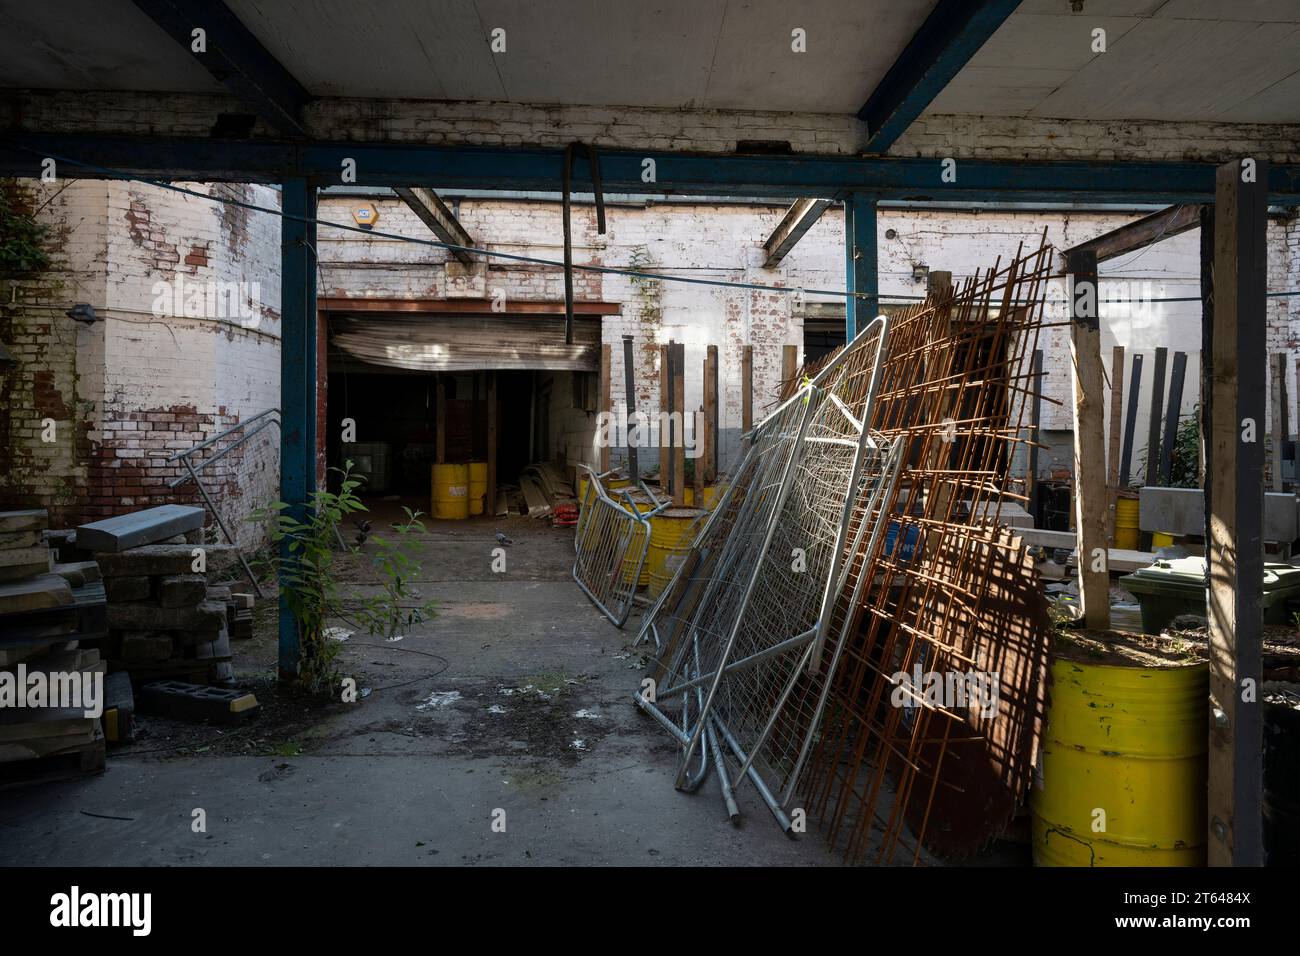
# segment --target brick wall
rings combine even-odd
[[[851,115],[756,111],[537,106],[528,104],[323,98],[311,102],[303,117],[312,138],[340,141],[561,147],[578,140],[609,148],[734,152],[740,140],[786,142],[794,152],[836,155],[861,154],[866,141],[866,126]],[[888,151],[899,156],[947,156],[995,159],[1195,160],[1216,162],[1247,155],[1291,164],[1300,161],[1300,125],[1070,120],[926,113]],[[12,91],[0,97],[19,128],[36,131],[99,131],[107,133],[208,137],[219,113],[248,112],[238,100],[224,95],[38,91]],[[254,135],[276,135],[259,121]],[[159,129],[156,117],[167,116],[166,129]]]
[[[170,501],[198,502],[192,484],[169,490],[165,482],[186,472],[166,458],[253,414],[279,404],[279,222],[274,216],[238,210],[152,186],[77,181],[46,184],[28,183],[48,232],[53,268],[43,276],[13,282],[0,322],[0,337],[18,353],[20,366],[2,380],[0,498],[6,503],[50,506],[57,524],[70,524]],[[279,484],[273,431],[267,444],[258,440],[203,473],[232,529],[245,544],[261,535],[243,520],[253,505],[273,499]],[[264,187],[180,184],[201,193],[219,190],[264,205],[278,205],[276,193]],[[62,313],[82,301],[93,306],[100,321],[86,327]],[[231,292],[226,300],[200,295],[193,310],[186,307],[186,290]],[[55,442],[41,442],[40,422],[55,419]]]
[[[720,421],[724,456],[734,448],[741,422],[741,357],[744,344],[754,345],[755,417],[772,405],[779,386],[782,346],[803,343],[803,318],[795,296],[783,293],[674,283],[578,272],[575,277],[577,297],[620,302],[623,314],[604,318],[602,338],[612,346],[614,398],[623,397],[623,334],[634,335],[638,408],[657,412],[659,405],[659,345],[672,339],[686,344],[688,408],[702,404],[700,367],[710,343],[720,348]],[[591,207],[574,207],[574,261],[639,268],[693,277],[803,289],[807,303],[844,301],[821,291],[843,289],[842,213],[831,208],[776,269],[763,269],[762,244],[781,218],[783,207],[708,203],[615,204],[608,209],[608,235],[596,235]],[[1102,265],[1103,362],[1109,370],[1113,345],[1126,347],[1125,388],[1135,353],[1145,354],[1134,454],[1137,463],[1145,453],[1155,348],[1189,353],[1181,415],[1191,415],[1198,400],[1200,302],[1154,302],[1154,298],[1196,298],[1199,294],[1199,235],[1194,230]],[[923,295],[926,282],[913,276],[918,266],[952,271],[957,281],[1014,253],[1019,243],[1031,248],[1046,229],[1048,241],[1062,249],[1105,232],[1139,215],[1097,212],[1010,212],[883,209],[879,224],[881,290],[887,298]],[[443,296],[451,273],[463,269],[438,249],[332,230],[321,230],[321,248],[327,287],[338,296]],[[558,203],[467,199],[460,204],[460,219],[479,243],[489,249],[559,259],[562,230]],[[1041,412],[1044,430],[1070,432],[1072,417],[1068,332],[1050,327],[1043,332],[1046,401]],[[491,265],[481,288],[502,288],[510,299],[561,299],[560,270],[512,264]],[[1275,220],[1270,226],[1270,289],[1295,288],[1296,227]],[[378,200],[381,230],[428,239],[428,230],[397,200]],[[1278,298],[1270,301],[1270,348],[1291,347],[1299,305]],[[350,199],[329,195],[322,200],[323,219],[345,221]],[[1042,456],[1044,470],[1071,468],[1068,434],[1059,451]],[[1063,320],[1064,288],[1056,286],[1051,321]]]

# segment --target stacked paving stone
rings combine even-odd
[[[104,579],[109,635],[104,647],[111,671],[127,670],[136,685],[165,677],[201,683],[225,683],[233,679],[228,621],[233,616],[229,588],[209,587],[207,574],[228,568],[235,557],[232,546],[203,544],[203,509],[177,505],[167,505],[78,527],[77,546],[94,552]],[[203,551],[201,564],[195,549]]]
[[[84,682],[106,669],[98,649],[83,647],[81,643],[104,635],[104,599],[98,566],[93,562],[57,564],[46,538],[48,516],[44,509],[0,512],[0,672],[7,687],[16,692],[12,698],[0,696],[0,787],[104,769],[104,736],[98,718],[85,716],[85,699],[80,707],[60,708],[52,706],[57,700],[34,701],[28,698],[36,675],[42,675],[48,689],[52,676],[80,671]]]

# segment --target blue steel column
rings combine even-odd
[[[859,330],[879,315],[878,257],[877,238],[877,213],[875,196],[851,192],[844,200],[845,217],[846,291],[851,293],[846,299],[846,342],[851,342]]]
[[[280,500],[291,505],[290,513],[303,518],[307,501],[316,487],[316,441],[317,269],[314,251],[316,244],[317,188],[305,179],[285,180],[282,195],[282,218],[281,427]],[[282,592],[280,602],[279,631],[279,671],[281,680],[296,680],[299,666],[299,634]],[[288,560],[287,551],[282,551],[281,559]]]

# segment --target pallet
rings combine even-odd
[[[94,741],[61,753],[34,759],[0,763],[0,792],[31,786],[77,779],[81,777],[103,773],[106,768],[106,751],[105,738],[100,725],[96,721]]]

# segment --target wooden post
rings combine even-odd
[[[673,495],[674,505],[685,506],[685,423],[687,415],[684,395],[685,347],[684,343],[672,343],[670,352],[671,356],[671,386],[673,410],[679,414],[672,450]]]
[[[794,345],[784,345],[782,352],[782,385],[784,389],[788,383],[794,383],[789,392],[797,391],[797,385],[794,381],[798,368],[798,347]]]
[[[719,465],[719,353],[717,345],[708,345],[706,350],[704,407],[708,439],[708,453],[705,478],[708,482],[716,481]]]
[[[1040,436],[1042,393],[1042,369],[1043,353],[1041,349],[1035,349],[1032,360],[1031,371],[1031,423],[1030,438],[1032,443],[1029,448],[1027,468],[1026,485],[1027,506],[1036,524],[1038,520],[1037,508],[1039,487],[1038,476],[1038,459]]]
[[[599,376],[599,412],[608,414],[613,412],[612,400],[611,377],[612,345],[602,343]],[[606,429],[606,439],[601,441],[599,452],[598,470],[602,473],[609,471],[611,453],[609,435],[609,429]],[[597,433],[599,437],[601,431],[598,426]]]
[[[924,462],[924,468],[932,472],[941,471],[950,466],[955,448],[959,447],[954,440],[946,440],[942,431],[937,441],[931,438],[929,450]],[[934,502],[931,512],[939,521],[948,521],[956,488],[955,482],[948,480],[931,480],[931,486]],[[951,296],[951,271],[935,271],[931,272],[927,293],[932,302],[947,303]],[[950,428],[958,397],[954,390],[948,390],[941,400],[938,416],[945,431]],[[935,322],[934,335],[938,341],[951,340],[952,326],[951,307],[946,305],[936,306],[943,319]],[[927,555],[934,554],[942,541],[942,532],[935,527],[927,534],[925,548]],[[1010,283],[1003,302],[1004,309],[1009,303]]]
[[[660,484],[662,488],[671,494],[672,488],[672,470],[670,457],[671,443],[671,429],[665,435],[665,425],[670,420],[666,417],[671,408],[670,369],[670,355],[669,346],[661,344],[659,348],[660,352],[660,411],[659,446],[658,453]]]
[[[1150,400],[1145,475],[1145,486],[1152,487],[1159,485],[1159,454],[1161,430],[1161,420],[1165,389],[1165,377],[1168,349],[1163,347],[1156,348],[1152,392]],[[1152,532],[1139,532],[1139,551],[1150,551],[1152,546]]]
[[[1270,366],[1271,457],[1271,486],[1273,491],[1278,492],[1283,491],[1282,468],[1285,439],[1286,441],[1284,386],[1286,371],[1286,354],[1278,353],[1271,357]]]
[[[1107,461],[1108,465],[1108,484],[1113,488],[1120,488],[1120,458],[1122,431],[1123,393],[1123,381],[1125,361],[1125,349],[1121,345],[1112,348],[1112,363],[1110,371],[1111,395]]]
[[[1109,501],[1105,483],[1104,404],[1097,291],[1097,265],[1095,252],[1085,250],[1070,254],[1065,264],[1070,278],[1071,342],[1074,371],[1073,382],[1074,401],[1075,497],[1078,566],[1081,584],[1080,595],[1085,627],[1096,630],[1108,630],[1110,624],[1108,550],[1106,534]]]
[[[1121,446],[1121,425],[1123,385],[1124,348],[1116,345],[1112,350],[1112,361],[1109,378],[1110,390],[1110,401],[1107,443],[1107,542],[1113,545],[1115,539],[1119,482],[1119,457]]]
[[[443,373],[436,373],[436,400],[435,421],[436,437],[436,455],[435,459],[438,464],[443,464],[446,460],[446,414],[445,383]]]
[[[497,392],[497,371],[487,372],[487,482],[485,508],[484,513],[488,516],[494,516],[497,496],[498,470],[497,456],[498,452],[498,415]]]
[[[752,430],[753,424],[753,345],[744,345],[742,361],[742,433],[747,434]],[[1300,361],[1298,361],[1298,375],[1300,375]]]
[[[635,487],[640,475],[638,455],[638,445],[645,437],[637,423],[637,406],[635,385],[634,337],[630,335],[623,335],[624,381],[626,411],[628,422],[628,445],[627,449],[628,469],[628,478]]]
[[[1206,542],[1209,581],[1210,721],[1208,764],[1208,863],[1220,866],[1256,866],[1262,864],[1262,662],[1263,488],[1265,391],[1260,378],[1266,365],[1267,164],[1261,160],[1231,161],[1217,168],[1211,274],[1213,280],[1210,349],[1213,358],[1205,495],[1210,514]]]

